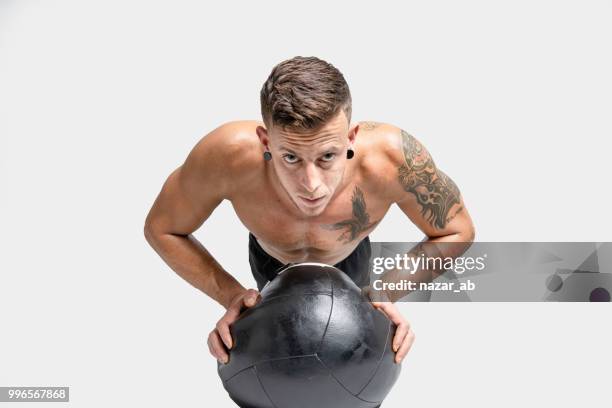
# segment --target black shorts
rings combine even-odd
[[[253,234],[249,233],[249,261],[252,273],[257,283],[258,290],[262,290],[264,286],[276,276],[280,270],[290,264],[284,264],[264,251]],[[369,238],[366,236],[357,246],[351,254],[343,260],[333,266],[341,270],[346,274],[361,288],[369,284],[369,262],[371,255],[371,248]]]

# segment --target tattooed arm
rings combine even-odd
[[[437,167],[427,149],[414,137],[404,130],[398,129],[401,140],[401,152],[402,158],[397,168],[397,187],[404,191],[398,194],[397,204],[400,208],[431,240],[435,241],[445,237],[444,242],[449,242],[450,237],[455,241],[471,242],[474,238],[475,232],[472,221],[466,209],[458,187],[450,177]]]
[[[449,257],[458,257],[468,249],[475,236],[475,230],[459,189],[452,179],[438,168],[428,151],[417,139],[402,129],[393,128],[399,141],[399,147],[394,148],[393,158],[396,170],[396,178],[392,182],[390,188],[395,190],[396,204],[427,237],[408,252],[408,256]],[[406,271],[390,271],[381,277],[384,282],[398,282],[404,278],[416,282],[429,282],[445,271],[433,269],[427,270],[422,269],[411,275],[406,276]],[[370,297],[377,300],[387,300],[395,301],[407,295],[408,291],[370,292]]]

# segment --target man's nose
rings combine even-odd
[[[309,193],[314,193],[321,184],[321,179],[319,171],[314,163],[307,163],[305,166],[301,181],[303,188]]]

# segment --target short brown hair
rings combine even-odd
[[[291,59],[286,60],[276,65],[263,85],[260,93],[261,111],[264,122],[268,128],[272,125],[280,127],[284,130],[294,131],[318,129],[343,109],[347,119],[350,123],[351,115],[351,97],[348,85],[340,71],[331,64],[316,57],[307,57],[297,56]]]

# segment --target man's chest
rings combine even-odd
[[[346,252],[371,232],[389,209],[390,203],[366,188],[353,184],[346,188],[331,201],[320,215],[313,217],[302,217],[289,210],[273,194],[255,193],[232,200],[235,211],[242,222],[258,239],[267,248],[286,259],[295,258],[321,259]]]

